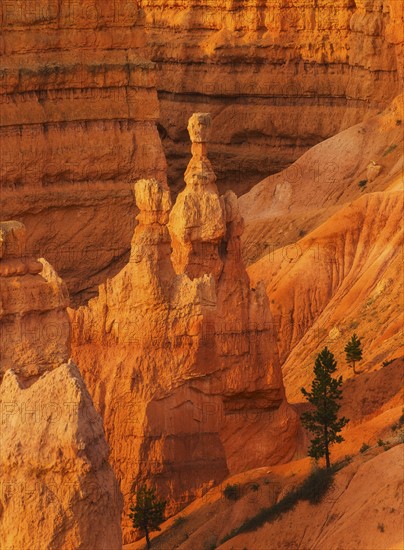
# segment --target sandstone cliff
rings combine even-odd
[[[285,258],[282,249],[269,256],[263,258],[249,269],[251,279],[264,278],[271,303],[271,311],[276,320],[279,333],[279,350],[288,397],[301,400],[300,387],[311,380],[313,362],[316,354],[327,344],[336,355],[339,365],[339,373],[344,373],[345,377],[353,376],[352,370],[345,362],[344,346],[354,331],[360,335],[363,343],[364,357],[358,370],[367,372],[381,367],[382,361],[403,355],[401,336],[402,319],[401,298],[403,290],[401,273],[402,227],[402,191],[369,193],[340,211],[317,229],[295,244],[300,253],[292,262]]]
[[[117,273],[127,260],[130,240],[134,227],[134,218],[131,212],[133,182],[142,177],[165,177],[165,160],[155,123],[159,112],[154,80],[154,68],[149,59],[136,2],[113,2],[109,0],[57,1],[40,0],[33,2],[1,0],[0,4],[2,65],[0,73],[0,209],[2,219],[15,219],[24,223],[27,228],[27,247],[34,255],[46,257],[65,280],[73,299],[88,298],[96,286],[110,273]]]
[[[402,90],[403,44],[403,3],[396,0],[324,0],[313,1],[265,0],[218,1],[198,0],[171,2],[159,0],[138,0],[143,10],[153,59],[158,65],[157,84],[161,108],[160,131],[168,160],[169,181],[177,190],[182,184],[182,174],[187,161],[186,122],[193,111],[212,111],[214,136],[211,155],[221,191],[230,188],[239,193],[245,192],[263,178],[284,168],[315,144],[377,112]]]
[[[0,539],[2,547],[39,550],[46,548],[57,550],[119,550],[121,546],[120,518],[122,506],[122,496],[108,461],[108,447],[105,440],[101,418],[95,410],[92,401],[76,366],[70,359],[70,325],[66,310],[68,299],[67,290],[51,266],[43,259],[38,261],[25,254],[25,228],[20,222],[2,222],[0,226],[0,373],[1,435],[0,458],[1,485],[0,500]]]
[[[243,226],[235,195],[230,192],[219,198],[212,169],[206,154],[210,117],[204,113],[192,116],[189,124],[193,155],[185,176],[187,185],[172,208],[167,184],[151,179],[140,180],[135,187],[136,202],[140,212],[132,243],[130,262],[120,273],[99,287],[99,296],[77,310],[72,312],[74,354],[95,402],[103,417],[108,440],[112,449],[112,462],[128,505],[133,484],[143,480],[153,481],[169,500],[171,512],[222,480],[228,473],[269,462],[274,463],[290,459],[296,451],[297,415],[286,403],[268,304],[262,284],[251,287],[240,257],[240,237]],[[125,541],[131,540],[133,534],[127,519],[124,525]]]

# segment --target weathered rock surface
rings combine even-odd
[[[358,368],[361,372],[379,368],[383,360],[402,356],[401,328],[402,324],[401,297],[403,293],[401,271],[402,229],[402,191],[386,191],[366,194],[334,215],[317,229],[296,243],[294,259],[285,257],[283,248],[263,258],[248,269],[253,282],[257,278],[265,280],[272,313],[277,323],[279,334],[279,350],[288,397],[294,400],[301,400],[300,388],[310,381],[312,374],[311,366],[317,353],[326,345],[334,351],[339,364],[339,372],[349,377],[353,375],[352,369],[345,363],[344,347],[354,331],[363,339],[364,358]]]
[[[120,273],[99,287],[99,296],[77,310],[72,312],[74,355],[104,421],[107,437],[112,449],[112,462],[128,505],[133,482],[152,480],[170,501],[170,510],[177,509],[232,472],[256,465],[289,460],[296,452],[297,415],[286,403],[267,298],[260,283],[251,289],[240,255],[240,238],[242,223],[234,193],[218,196],[206,150],[207,114],[196,114],[191,120],[190,131],[193,142],[193,156],[186,174],[187,186],[172,209],[167,185],[156,180],[140,180],[135,187],[136,202],[140,212],[132,243],[130,262]],[[124,539],[129,542],[134,534],[127,520],[124,526]]]
[[[245,230],[242,237],[242,252],[246,263],[250,264],[267,255],[271,257],[275,251],[282,248],[284,259],[292,262],[300,255],[297,243],[300,238],[324,223],[334,214],[358,198],[370,192],[382,192],[387,189],[401,189],[404,145],[403,125],[404,121],[404,94],[396,97],[386,110],[362,123],[358,124],[315,146],[287,169],[263,180],[239,199],[240,210],[245,220]]]
[[[338,550],[342,548],[388,548],[399,550],[403,544],[402,523],[400,509],[402,505],[401,489],[402,485],[403,444],[394,447],[365,461],[357,459],[356,463],[350,465],[336,476],[335,485],[321,504],[315,507],[306,502],[300,502],[297,506],[278,521],[265,524],[255,532],[241,535],[218,547],[222,550],[229,550],[234,547],[264,548],[269,545],[279,548],[289,548],[299,539],[306,548]],[[184,545],[183,550],[193,547]]]
[[[101,418],[96,411],[76,365],[70,359],[70,325],[66,310],[68,296],[66,288],[51,266],[42,258],[39,262],[25,253],[25,228],[20,222],[0,222],[0,385],[1,425],[0,467],[1,479],[0,506],[0,539],[2,547],[39,550],[46,548],[57,550],[112,550],[121,548],[120,518],[122,506],[122,496],[108,461],[108,447],[105,440]]]
[[[5,0],[0,2],[2,67],[0,73],[0,129],[1,159],[0,176],[1,218],[22,221],[27,228],[27,247],[37,257],[46,257],[66,282],[73,299],[84,299],[92,295],[92,289],[110,273],[116,273],[127,261],[135,221],[131,212],[133,182],[142,177],[165,177],[165,160],[156,126],[159,111],[154,79],[154,66],[149,62],[144,33],[136,2],[112,2],[108,0],[58,1],[39,0],[28,4],[22,1],[9,2]]]
[[[369,372],[381,367],[382,362],[402,355],[403,351],[400,335],[402,316],[400,309],[402,286],[400,251],[402,247],[402,191],[403,135],[401,126],[404,115],[403,96],[398,96],[386,111],[316,146],[285,171],[261,182],[239,200],[240,208],[246,220],[243,247],[244,256],[252,265],[247,269],[252,281],[264,280],[271,310],[279,334],[279,350],[287,396],[294,401],[301,401],[300,388],[311,381],[313,362],[317,353],[327,344],[336,355],[340,373],[349,378],[354,373],[345,361],[344,346],[355,330],[361,336],[365,352],[360,372]],[[369,166],[382,168],[369,181]],[[313,177],[313,166],[321,167],[317,177]]]
[[[229,188],[241,194],[265,177],[283,169],[317,143],[355,124],[385,107],[402,89],[403,63],[403,4],[396,0],[320,0],[315,2],[279,0],[255,0],[227,1],[193,0],[170,2],[159,0],[138,0],[145,14],[145,25],[152,51],[152,58],[158,65],[157,84],[161,108],[160,131],[168,160],[169,181],[177,191],[182,186],[182,174],[188,160],[186,121],[193,111],[211,111],[214,138],[211,157],[221,192]]]

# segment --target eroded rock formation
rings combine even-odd
[[[399,190],[402,185],[402,174],[404,143],[403,125],[404,121],[404,94],[395,98],[385,110],[315,146],[284,171],[266,178],[239,199],[240,210],[245,221],[245,230],[242,237],[243,258],[248,265],[268,254],[271,258],[275,251],[282,248],[284,259],[293,262],[300,257],[299,239],[328,220],[334,214],[364,194],[394,189]]]
[[[332,349],[338,361],[339,373],[344,373],[344,377],[353,375],[352,369],[346,364],[344,347],[354,331],[360,334],[365,352],[360,367],[360,373],[379,368],[384,359],[403,356],[403,348],[401,335],[402,317],[400,302],[403,291],[401,272],[402,230],[402,190],[369,193],[347,206],[314,231],[296,243],[294,249],[297,253],[292,262],[283,255],[284,250],[280,249],[270,256],[266,256],[248,269],[252,280],[264,278],[271,301],[271,311],[276,320],[280,337],[279,351],[288,398],[295,400],[300,400],[300,387],[308,384],[311,379],[311,366],[317,354],[326,345]]]
[[[121,546],[120,518],[122,506],[122,496],[108,461],[108,447],[106,443],[101,419],[94,406],[77,367],[70,359],[70,324],[67,314],[68,294],[65,286],[50,265],[44,259],[36,260],[25,253],[25,228],[20,222],[0,222],[0,384],[1,426],[0,466],[1,480],[0,503],[0,539],[2,547],[41,550],[45,548],[57,550],[119,550]]]
[[[27,247],[37,257],[46,257],[66,282],[73,299],[87,298],[108,273],[117,273],[126,262],[129,252],[128,244],[134,230],[134,218],[131,212],[133,182],[142,177],[165,177],[165,160],[155,122],[159,112],[154,80],[154,66],[150,63],[136,1],[84,0],[79,2],[38,0],[34,2],[1,0],[0,4],[2,65],[0,73],[0,127],[1,159],[0,174],[1,218],[22,221],[27,228]]]
[[[291,2],[287,0],[191,0],[166,3],[161,0],[138,0],[145,13],[146,28],[152,49],[152,58],[158,65],[157,85],[161,107],[160,128],[167,156],[169,179],[176,189],[180,188],[188,154],[185,128],[188,117],[196,110],[211,110],[214,135],[211,157],[221,191],[230,188],[239,193],[245,192],[261,179],[284,168],[315,144],[381,110],[402,89],[403,45],[403,3],[397,0],[327,0]]]
[[[214,182],[215,178],[206,153],[210,116],[199,112],[190,119],[193,157],[186,172],[186,186],[172,209],[167,184],[154,179],[142,179],[135,184],[136,204],[140,211],[132,242],[130,262],[120,273],[99,287],[99,296],[77,310],[72,312],[74,354],[95,402],[103,417],[108,440],[112,449],[112,461],[128,506],[132,484],[144,480],[154,482],[170,502],[170,509],[174,510],[222,480],[228,473],[259,465],[289,460],[296,451],[297,414],[286,403],[267,298],[262,284],[251,287],[240,256],[240,236],[243,226],[235,195],[231,192],[220,198]],[[133,534],[127,519],[124,525],[125,540],[129,542]]]

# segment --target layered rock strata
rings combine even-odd
[[[161,108],[160,131],[168,160],[169,181],[177,191],[182,186],[182,174],[188,160],[186,122],[191,113],[198,110],[211,112],[214,137],[211,156],[221,192],[230,187],[240,195],[265,177],[286,167],[315,144],[381,110],[402,88],[403,68],[403,3],[396,0],[320,0],[316,1],[262,0],[192,0],[166,3],[159,0],[138,0],[145,13],[145,24],[152,50],[152,58],[158,66],[157,84]]]
[[[262,285],[251,288],[240,256],[240,239],[243,223],[238,210],[236,197],[231,191],[220,197],[215,186],[215,177],[206,153],[210,116],[199,112],[191,118],[189,125],[193,156],[186,173],[186,187],[172,208],[167,184],[153,179],[139,180],[135,186],[136,204],[140,211],[132,242],[130,262],[120,273],[99,287],[99,296],[77,310],[72,312],[74,353],[95,402],[103,417],[108,439],[112,449],[112,461],[128,506],[133,485],[141,481],[156,483],[160,493],[169,499],[169,510],[175,510],[224,478],[228,473],[259,465],[289,460],[296,451],[297,416],[286,402],[267,299]],[[127,521],[124,525],[125,541],[131,540],[134,535]]]
[[[20,222],[0,222],[0,377],[1,435],[0,458],[1,485],[0,498],[0,539],[2,548],[70,550],[74,548],[84,550],[119,550],[121,546],[120,518],[122,507],[122,496],[108,461],[108,447],[105,439],[101,418],[96,411],[76,365],[70,358],[70,325],[66,310],[68,299],[66,288],[51,266],[43,258],[38,261],[25,254],[25,228]]]
[[[248,266],[266,255],[272,256],[278,249],[282,249],[284,258],[293,262],[301,256],[297,241],[327,221],[334,214],[362,196],[370,193],[402,188],[404,155],[404,94],[395,97],[387,109],[315,146],[284,171],[266,178],[239,199],[240,210],[245,220],[245,229],[242,239],[243,258]]]
[[[142,177],[165,177],[165,161],[156,126],[159,110],[155,87],[154,66],[148,59],[145,37],[136,2],[113,2],[109,0],[57,1],[40,0],[33,2],[2,0],[0,4],[2,65],[0,73],[0,210],[2,219],[15,219],[24,223],[27,228],[27,247],[34,255],[46,257],[65,280],[73,297],[89,298],[92,289],[110,273],[116,273],[127,261],[129,248],[121,243],[129,243],[134,229],[134,219],[131,212],[133,182]]]

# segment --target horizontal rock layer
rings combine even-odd
[[[159,112],[154,80],[154,66],[148,60],[144,34],[136,3],[85,0],[81,2],[61,2],[41,0],[37,2],[1,2],[2,34],[0,46],[4,59],[0,73],[0,132],[1,154],[0,182],[2,219],[15,219],[24,223],[28,231],[27,248],[36,256],[45,256],[55,267],[66,282],[74,300],[91,296],[91,289],[108,274],[115,272],[125,264],[133,231],[133,216],[127,216],[132,202],[131,184],[138,178],[156,176],[165,179],[165,161],[155,123]]]
[[[170,183],[176,191],[182,186],[181,176],[188,161],[186,123],[192,112],[209,110],[212,114],[214,135],[211,157],[221,191],[230,188],[239,194],[245,192],[263,178],[286,167],[312,146],[383,108],[402,88],[403,7],[397,0],[325,0],[313,1],[264,0],[165,2],[161,0],[138,0],[145,13],[146,28],[152,51],[152,59],[158,65],[157,84],[161,108],[160,129],[169,165],[168,171]]]

